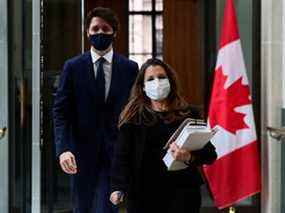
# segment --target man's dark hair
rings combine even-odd
[[[88,31],[92,18],[97,17],[99,17],[106,21],[112,27],[114,32],[117,32],[119,27],[119,23],[118,19],[116,15],[111,9],[102,7],[97,7],[88,12],[85,22],[85,30]]]

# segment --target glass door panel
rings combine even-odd
[[[43,104],[41,110],[42,117],[41,132],[42,130],[41,140],[43,141],[41,149],[41,212],[46,212],[51,213],[62,212],[66,213],[72,211],[70,188],[70,180],[68,175],[64,174],[59,166],[58,159],[56,159],[55,152],[53,131],[52,112],[53,100],[64,62],[69,58],[70,58],[82,53],[82,41],[83,43],[82,30],[83,23],[82,20],[82,13],[83,1],[73,0],[64,1],[52,0],[45,0],[42,6],[42,10],[43,21],[41,30],[43,37],[41,41],[43,48],[41,54],[42,61],[41,62],[41,75],[43,79],[41,90],[42,102]]]
[[[0,175],[0,187],[1,191],[0,196],[0,213],[8,213],[8,177],[9,173],[8,170],[8,157],[9,159],[8,150],[8,135],[7,131],[8,123],[8,67],[8,39],[7,24],[8,26],[7,17],[7,0],[5,0],[0,2],[0,35],[0,90]]]

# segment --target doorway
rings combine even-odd
[[[58,83],[60,74],[64,63],[67,59],[73,57],[82,53],[84,44],[83,31],[83,21],[82,16],[84,16],[84,1],[72,0],[59,1],[57,0],[44,0],[41,6],[41,14],[42,18],[41,29],[42,38],[41,43],[41,75],[43,80],[41,90],[42,101],[41,112],[42,117],[41,126],[42,135],[41,136],[42,143],[41,148],[41,163],[40,167],[41,175],[41,212],[52,213],[67,213],[72,212],[72,203],[70,191],[70,181],[68,175],[64,174],[59,166],[58,160],[55,155],[55,150],[53,136],[53,130],[52,111],[53,101]]]
[[[119,35],[119,40],[116,44],[120,52],[126,55],[145,54],[152,55],[149,51],[133,52],[129,48],[131,43],[128,39],[131,28],[130,16],[149,15],[154,15],[149,11],[128,11],[129,2],[134,2],[134,0],[115,3],[119,1],[98,1],[82,0],[81,2],[76,0],[65,1],[49,0],[44,0],[41,6],[41,13],[43,17],[43,21],[41,30],[43,36],[42,40],[41,65],[42,87],[41,94],[43,102],[41,110],[42,114],[41,129],[43,133],[42,135],[40,177],[41,175],[41,212],[72,212],[69,181],[69,177],[62,172],[55,157],[55,152],[53,143],[52,108],[53,100],[59,78],[63,64],[67,59],[79,54],[88,48],[87,42],[84,39],[83,18],[88,10],[95,6],[109,6],[119,14],[122,26],[122,30]],[[199,105],[206,116],[210,87],[211,77],[211,73],[215,65],[216,49],[217,45],[218,17],[217,1],[196,1],[182,0],[176,1],[164,0],[163,8],[158,15],[162,16],[164,28],[159,30],[162,35],[163,51],[158,55],[172,65],[179,73],[188,100],[196,105]],[[240,212],[259,212],[259,197],[255,198],[246,201],[237,207]],[[207,192],[207,188],[203,186],[203,202],[202,213],[213,213],[220,212],[216,209]],[[175,18],[181,23],[193,28],[186,30],[178,27],[177,23],[172,20]],[[145,0],[144,3],[157,2],[154,0]],[[254,91],[258,91],[258,85],[254,84]],[[196,90],[191,90],[190,85],[195,85]],[[184,68],[191,67],[195,68],[190,71]],[[256,92],[255,98],[258,98],[258,92]],[[180,57],[173,57],[174,53]],[[223,212],[229,212],[226,208]],[[185,31],[189,36],[185,36]],[[252,77],[256,74],[251,73]],[[156,36],[155,32],[152,37]],[[185,48],[188,44],[189,48]],[[256,44],[249,44],[253,46]]]

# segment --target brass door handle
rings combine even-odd
[[[4,138],[4,137],[6,133],[7,129],[5,126],[4,128],[0,128],[0,139]]]

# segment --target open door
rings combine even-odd
[[[70,182],[70,178],[61,169],[55,155],[52,111],[53,101],[64,62],[68,59],[77,55],[81,54],[84,46],[84,39],[83,35],[84,31],[84,0],[79,1],[75,0],[62,1],[54,0],[45,0],[40,6],[40,18],[37,20],[41,20],[40,27],[40,33],[42,36],[40,40],[41,45],[40,53],[39,76],[36,76],[41,83],[40,88],[41,104],[40,108],[34,109],[41,115],[40,122],[40,138],[41,142],[40,155],[40,165],[38,165],[38,173],[40,177],[39,181],[41,201],[40,206],[41,212],[54,213],[67,213],[72,212],[72,204]],[[35,156],[37,160],[37,153]]]

